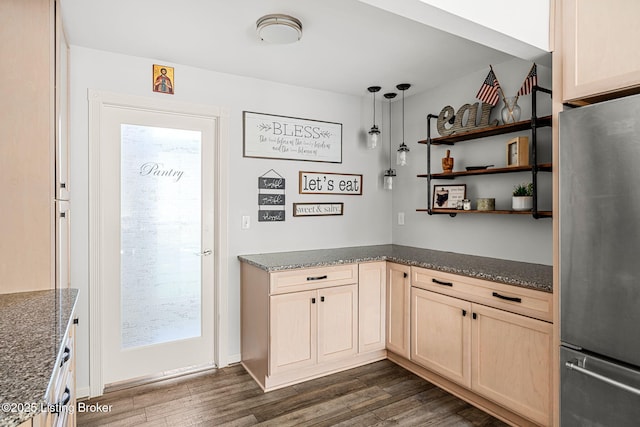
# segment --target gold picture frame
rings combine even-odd
[[[153,92],[169,94],[173,95],[175,86],[174,73],[174,69],[175,68],[163,65],[153,64],[153,69],[152,86]]]
[[[529,138],[526,136],[520,136],[508,140],[506,146],[506,163],[507,167],[522,166],[529,166]]]

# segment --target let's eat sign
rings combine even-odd
[[[320,172],[299,171],[299,194],[328,194],[351,195],[362,195],[362,174],[344,174]]]

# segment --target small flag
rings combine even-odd
[[[482,85],[476,97],[478,99],[485,103],[495,106],[499,100],[499,96],[498,92],[500,88],[500,85],[492,69],[490,71]]]
[[[529,94],[532,90],[533,86],[537,86],[537,65],[534,63],[524,81],[520,89],[517,94],[517,96],[525,95]]]

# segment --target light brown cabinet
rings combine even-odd
[[[412,267],[411,310],[411,362],[423,367],[437,375],[426,377],[438,383],[440,376],[471,391],[461,395],[487,409],[483,400],[475,400],[476,395],[500,406],[532,423],[545,426],[551,424],[552,366],[552,336],[553,324],[545,320],[549,318],[552,294],[416,267]]]
[[[385,349],[386,320],[385,315],[386,310],[385,306],[386,296],[386,262],[372,262],[359,264],[358,268],[358,317],[359,325],[358,330],[359,344],[358,349],[360,353]]]
[[[640,91],[640,57],[637,53],[637,41],[640,37],[640,27],[637,22],[640,11],[640,2],[633,0],[614,0],[605,2],[594,0],[563,0],[557,3],[561,9],[556,12],[561,14],[561,25],[555,29],[559,33],[563,75],[563,102],[585,101],[590,102],[612,97],[617,93],[631,93]]]
[[[0,180],[3,184],[3,206],[0,233],[3,237],[0,246],[0,275],[3,279],[0,293],[52,289],[56,280],[62,280],[61,286],[68,286],[67,276],[58,274],[56,266],[56,242],[66,242],[57,237],[54,199],[57,194],[56,167],[60,165],[60,177],[68,175],[67,157],[68,119],[68,47],[55,0],[3,0],[0,4],[0,16],[5,17],[0,28],[0,55],[3,59],[2,96],[0,100],[0,141]],[[68,191],[68,179],[65,185]]]
[[[471,303],[417,288],[411,288],[411,360],[448,378],[467,387],[471,387]]]
[[[550,412],[551,399],[552,333],[553,324],[477,304],[473,304],[472,337],[472,362],[471,367],[472,379],[471,386],[472,390],[542,425],[551,425]]]
[[[271,310],[270,315],[271,333],[270,348],[272,348],[270,368],[270,374],[276,374],[284,371],[304,368],[357,353],[357,285],[344,285],[303,292],[296,292],[272,296],[270,304]]]
[[[268,272],[243,262],[241,266],[241,340],[242,364],[265,391],[271,390],[385,358],[383,320],[384,300],[383,263],[352,264],[324,267]],[[359,270],[363,271],[363,281],[359,284]],[[359,305],[364,303],[368,305],[361,313]],[[362,341],[359,335],[364,335],[366,339]]]
[[[386,313],[387,318],[386,329],[386,348],[391,351],[405,358],[409,358],[410,352],[410,273],[411,269],[409,266],[387,262],[387,280]]]

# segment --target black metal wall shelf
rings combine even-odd
[[[535,219],[552,217],[552,211],[538,211],[537,207],[538,203],[537,172],[551,172],[553,167],[551,163],[537,164],[537,129],[541,127],[549,127],[552,123],[551,116],[537,117],[536,111],[537,103],[537,92],[542,92],[552,96],[552,90],[534,86],[532,90],[532,112],[530,120],[519,121],[515,123],[477,129],[467,132],[436,138],[431,138],[431,119],[437,118],[437,115],[429,114],[427,118],[427,139],[418,141],[418,143],[427,145],[427,173],[416,175],[420,178],[427,178],[427,209],[417,209],[418,212],[425,212],[430,215],[439,214],[447,214],[453,217],[460,213],[465,214],[505,214],[530,215]],[[431,181],[438,179],[454,179],[458,177],[512,173],[517,172],[531,172],[533,188],[533,209],[529,211],[495,210],[489,211],[446,209],[433,209],[431,203],[432,194]],[[431,173],[431,145],[452,145],[459,142],[522,131],[530,129],[531,133],[530,157],[532,165],[492,168],[446,173]]]

